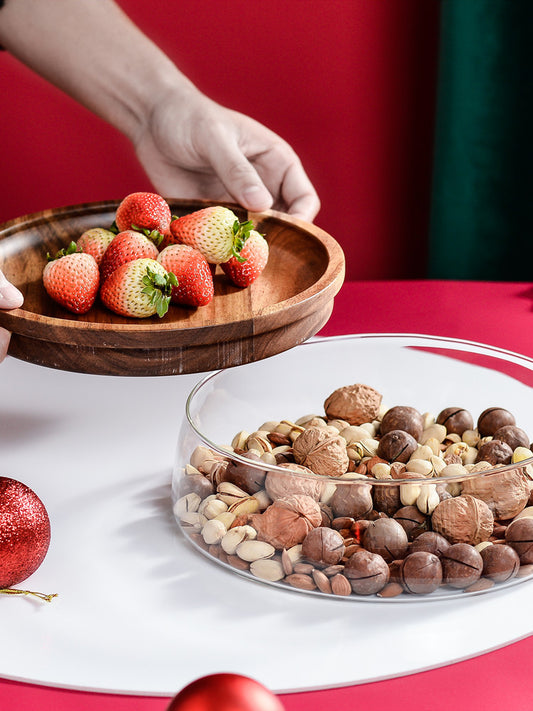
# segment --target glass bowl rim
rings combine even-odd
[[[358,340],[412,339],[423,341],[429,340],[441,344],[454,344],[458,350],[457,346],[470,346],[482,351],[487,355],[521,365],[533,371],[533,358],[505,349],[474,341],[451,337],[409,333],[364,333],[362,334],[348,334],[337,336],[313,337],[293,348],[299,348],[331,342]],[[533,457],[515,463],[460,475],[443,477],[439,476],[396,479],[374,479],[365,475],[358,477],[339,477],[312,475],[294,471],[295,476],[311,481],[322,480],[345,486],[357,483],[379,486],[390,487],[406,484],[418,484],[457,483],[472,479],[479,479],[520,469],[533,464]],[[227,459],[234,460],[253,469],[286,475],[290,468],[252,460],[236,453],[212,441],[195,426],[191,414],[191,407],[196,396],[204,386],[216,378],[226,373],[229,369],[220,369],[207,374],[196,384],[187,397],[185,407],[185,415],[189,425],[203,443],[215,452]]]

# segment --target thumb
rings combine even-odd
[[[10,309],[20,307],[23,302],[23,295],[14,285],[9,282],[0,270],[0,308],[5,309]]]

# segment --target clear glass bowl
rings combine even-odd
[[[173,475],[173,506],[178,525],[198,551],[241,576],[284,589],[354,601],[430,600],[485,593],[528,581],[533,577],[533,399],[533,359],[478,343],[422,335],[365,334],[313,340],[272,358],[208,375],[191,391],[180,433]]]

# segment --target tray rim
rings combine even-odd
[[[325,271],[317,281],[299,294],[261,309],[252,316],[255,334],[265,332],[268,319],[274,315],[286,314],[285,323],[293,322],[293,311],[302,311],[300,318],[313,308],[313,301],[320,296],[333,298],[341,287],[344,280],[345,268],[344,255],[341,247],[332,236],[317,226],[276,210],[257,212],[248,211],[234,203],[215,201],[166,198],[171,205],[196,209],[213,205],[223,205],[246,213],[246,218],[254,221],[271,220],[277,223],[287,223],[303,232],[310,232],[324,249],[328,257]],[[36,313],[20,308],[0,311],[0,324],[15,333],[28,335],[37,340],[50,340],[35,331],[36,326],[56,328],[66,335],[79,332],[102,334],[114,334],[119,324],[121,333],[150,333],[154,335],[176,332],[193,336],[209,328],[214,332],[246,322],[242,319],[231,320],[200,327],[181,327],[175,322],[158,322],[139,320],[139,323],[100,323],[69,318],[67,311],[65,318]],[[65,218],[116,210],[120,200],[104,200],[43,210],[18,217],[0,225],[0,243],[7,239],[14,238],[23,227],[38,226],[40,222],[48,221],[58,215]]]

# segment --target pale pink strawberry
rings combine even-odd
[[[100,276],[98,266],[93,256],[77,251],[76,243],[72,242],[68,247],[59,251],[54,258],[48,255],[49,260],[43,271],[43,286],[52,299],[74,313],[83,314],[90,310],[97,296]]]
[[[251,222],[240,223],[234,212],[226,207],[213,205],[172,220],[170,227],[170,236],[166,238],[169,242],[187,244],[199,250],[211,264],[218,264],[226,262],[233,256],[237,257],[242,247],[243,243],[253,226]]]
[[[173,273],[177,277],[178,285],[172,288],[171,300],[176,303],[197,307],[206,305],[212,300],[214,293],[213,278],[209,264],[203,255],[197,250],[189,245],[179,244],[173,244],[163,249],[159,255],[158,260],[166,270]]]
[[[144,192],[134,192],[125,197],[118,206],[115,217],[115,221],[118,231],[123,231],[131,229],[150,232],[156,231],[162,234],[168,229],[171,219],[171,213],[169,205],[163,197],[156,193]]]
[[[91,255],[94,257],[98,265],[100,265],[104,254],[107,248],[116,235],[116,234],[106,229],[97,227],[85,231],[76,242],[78,250]]]
[[[114,312],[123,316],[141,318],[146,318],[156,314],[161,317],[167,313],[172,287],[177,285],[176,277],[172,274],[167,272],[158,261],[147,258],[142,258],[124,263],[115,270],[111,274],[102,285],[100,291],[100,297],[105,306]]]
[[[127,230],[117,234],[111,242],[105,252],[100,265],[102,283],[104,282],[114,270],[123,264],[134,259],[147,258],[156,260],[159,253],[157,246],[151,239],[137,231],[133,230]]]
[[[221,265],[224,272],[236,286],[242,287],[246,287],[253,283],[261,273],[267,264],[269,253],[269,247],[267,242],[259,232],[252,230],[244,243],[244,245],[240,252],[240,259],[233,257],[225,263]]]

